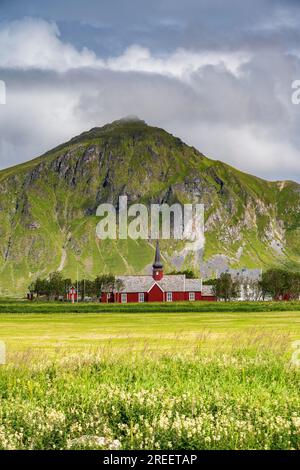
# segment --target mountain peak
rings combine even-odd
[[[146,122],[138,117],[139,116],[133,115],[128,115],[118,120],[112,122],[112,124],[122,123],[131,122],[141,123],[146,124]]]
[[[205,207],[205,248],[202,254],[195,244],[195,251],[186,248],[181,241],[162,241],[162,247],[169,255],[165,260],[166,270],[190,269],[199,270],[201,261],[202,275],[211,276],[227,267],[245,266],[249,268],[283,265],[299,269],[300,186],[295,183],[285,182],[269,182],[241,172],[223,163],[209,159],[163,129],[149,125],[137,117],[130,115],[100,127],[96,127],[76,137],[32,161],[0,172],[0,228],[0,294],[12,294],[23,288],[38,275],[44,277],[60,268],[67,277],[75,278],[78,267],[82,276],[96,277],[100,272],[129,273],[146,271],[153,261],[153,245],[147,241],[115,240],[100,241],[94,236],[98,220],[95,216],[98,205],[107,202],[117,207],[119,195],[127,194],[129,203],[158,204],[184,204],[203,203]]]
[[[148,124],[145,121],[134,115],[129,115],[117,120],[116,120],[101,127],[95,127],[89,130],[84,132],[70,140],[69,143],[75,143],[83,139],[90,138],[94,138],[102,136],[107,134],[114,133],[115,131],[119,132],[124,129],[124,131],[139,129],[144,129],[149,128]]]

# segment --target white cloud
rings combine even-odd
[[[187,140],[197,146],[200,146],[203,152],[212,157],[220,159],[242,171],[262,176],[269,180],[286,179],[299,179],[300,171],[300,161],[298,149],[287,139],[275,135],[277,134],[267,132],[258,125],[249,125],[231,126],[223,122],[212,126],[205,123],[198,123],[196,126],[186,130]]]
[[[0,25],[0,78],[7,82],[7,104],[0,107],[0,168],[30,159],[81,132],[130,114],[136,114],[152,125],[161,126],[208,155],[231,164],[243,170],[271,179],[287,178],[300,180],[299,135],[300,108],[291,104],[291,82],[300,77],[299,59],[277,52],[258,53],[254,50],[246,54],[242,51],[224,53],[179,49],[165,56],[153,55],[148,49],[135,45],[125,50],[120,56],[103,59],[87,49],[77,50],[73,45],[63,42],[54,23],[27,18],[23,20]]]
[[[164,57],[154,57],[147,48],[144,48],[137,45],[133,45],[125,50],[125,52],[119,57],[108,59],[105,63],[105,67],[110,70],[117,71],[133,71],[153,73],[177,78],[187,80],[193,73],[206,66],[222,66],[233,74],[238,74],[240,66],[249,61],[249,54],[238,52],[230,52],[226,53],[217,51],[213,52],[196,52],[187,50],[182,48],[178,49],[173,53]]]
[[[249,55],[241,52],[199,52],[179,49],[167,56],[156,57],[146,48],[134,45],[126,49],[122,55],[105,59],[97,57],[95,53],[85,48],[80,51],[70,44],[65,44],[60,38],[59,31],[55,23],[50,23],[42,19],[25,18],[8,24],[3,23],[0,27],[0,65],[5,68],[53,70],[63,72],[76,68],[83,68],[87,67],[124,72],[134,71],[138,72],[159,74],[184,79],[188,79],[190,75],[200,68],[208,65],[223,66],[233,73],[237,73],[240,66],[249,60]]]
[[[66,44],[62,42],[59,36],[59,31],[55,23],[50,23],[41,19],[26,18],[6,24],[4,22],[0,27],[0,65],[2,68],[33,69],[65,71],[72,68],[93,66],[99,63],[94,53],[86,49],[78,51],[70,44]]]

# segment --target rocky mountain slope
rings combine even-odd
[[[128,194],[128,203],[139,202],[149,203],[200,202],[205,203],[206,239],[204,252],[184,255],[183,242],[162,242],[161,246],[167,270],[191,267],[209,277],[223,265],[263,268],[271,265],[282,264],[299,269],[300,263],[300,215],[300,185],[291,181],[269,182],[241,172],[219,161],[209,159],[193,148],[161,129],[149,126],[143,121],[136,119],[122,120],[88,131],[34,160],[0,172],[0,294],[24,294],[29,282],[38,275],[46,276],[50,271],[61,270],[67,276],[75,278],[77,269],[80,277],[90,277],[102,272],[135,273],[148,271],[154,255],[154,243],[146,241],[120,240],[98,240],[95,229],[99,219],[95,216],[97,206],[103,202],[111,202],[117,206],[119,195]]]

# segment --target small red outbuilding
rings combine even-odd
[[[73,303],[77,301],[77,291],[75,287],[73,285],[69,290],[67,294],[67,300],[71,301]]]

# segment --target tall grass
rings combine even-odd
[[[148,351],[146,346],[141,352],[111,350],[109,345],[102,349],[87,350],[79,354],[65,351],[54,359],[36,355],[31,350],[11,354],[7,365],[0,368],[0,449],[120,448],[125,449],[300,449],[300,371],[290,364],[289,343],[285,336],[257,333],[242,337],[216,352],[202,350],[201,343],[185,354],[174,351],[170,354]]]

